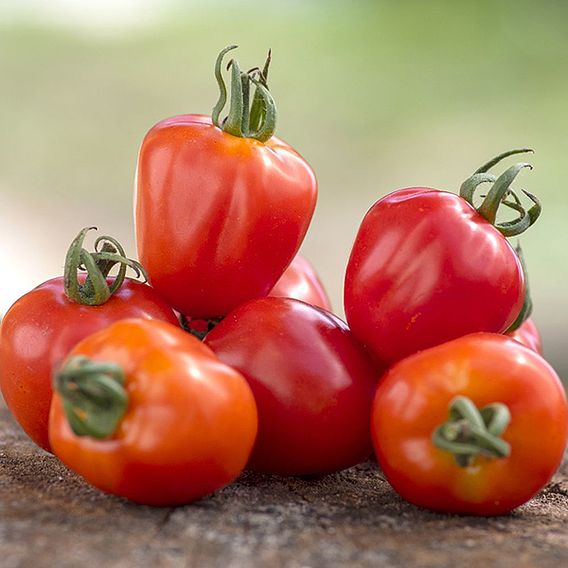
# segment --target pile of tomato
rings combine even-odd
[[[243,72],[234,58],[223,68],[232,45],[221,52],[214,67],[220,95],[211,116],[181,115],[161,121],[146,134],[140,149],[136,177],[135,216],[139,262],[128,258],[119,242],[108,236],[98,236],[90,252],[84,243],[92,227],[81,230],[66,253],[64,276],[45,282],[18,300],[6,314],[0,327],[0,383],[7,406],[30,438],[99,489],[141,503],[159,506],[190,503],[234,481],[244,469],[286,476],[319,476],[355,466],[373,455],[393,488],[407,501],[437,511],[490,515],[505,513],[527,501],[547,484],[562,460],[568,429],[567,401],[560,379],[542,356],[539,334],[530,317],[531,305],[522,253],[508,242],[536,222],[542,206],[533,194],[514,190],[515,178],[531,165],[516,162],[498,176],[492,172],[505,159],[531,150],[510,150],[483,165],[464,181],[458,193],[420,187],[397,190],[376,201],[362,221],[346,269],[344,305],[347,323],[332,313],[327,294],[309,262],[297,255],[316,206],[317,184],[313,170],[293,148],[275,136],[277,110],[268,86],[269,55],[264,67]]]

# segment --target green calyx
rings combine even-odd
[[[517,330],[532,314],[533,306],[532,298],[530,293],[530,289],[528,275],[526,267],[526,263],[520,243],[516,244],[515,251],[520,261],[525,280],[525,293],[523,305],[519,314],[515,320],[507,330],[505,333],[511,333]]]
[[[61,398],[65,415],[74,434],[78,436],[88,436],[103,440],[113,435],[125,414],[128,404],[128,396],[124,387],[125,379],[123,369],[114,363],[94,361],[82,356],[75,356],[70,359],[60,371],[56,374],[54,388]]]
[[[474,206],[478,212],[501,232],[506,237],[516,236],[528,229],[539,217],[542,209],[539,201],[535,195],[522,189],[522,193],[532,202],[532,206],[528,209],[523,206],[517,192],[511,188],[512,183],[521,171],[526,168],[532,169],[532,165],[525,163],[518,163],[510,167],[498,177],[487,172],[504,159],[510,156],[523,153],[530,153],[534,150],[527,148],[509,150],[497,156],[479,168],[467,179],[463,183],[460,189],[460,196]],[[512,221],[497,222],[497,213],[501,204],[516,212],[517,216]],[[491,183],[491,187],[478,207],[474,205],[474,195],[477,188],[483,183]]]
[[[86,227],[81,230],[70,246],[66,256],[64,272],[64,288],[67,298],[76,303],[92,306],[104,304],[122,285],[126,276],[127,269],[131,268],[135,273],[137,278],[142,278],[147,282],[147,277],[144,269],[140,263],[126,257],[124,249],[117,240],[109,236],[101,236],[96,239],[94,246],[95,252],[89,252],[82,247],[86,234],[91,230],[96,230],[96,227]],[[119,266],[118,272],[111,284],[106,281],[113,267]],[[78,271],[86,271],[87,276],[83,283],[79,282]]]
[[[238,47],[234,44],[223,49],[217,58],[215,66],[215,75],[219,88],[220,93],[218,101],[212,111],[212,120],[214,125],[226,132],[237,137],[252,138],[264,143],[275,134],[277,113],[274,100],[268,89],[268,73],[271,60],[271,51],[269,51],[263,70],[257,67],[246,72],[242,72],[236,59],[231,59],[226,68],[231,71],[231,92],[228,115],[221,121],[220,116],[227,102],[227,88],[222,73],[222,64],[224,56],[230,51]],[[251,103],[251,84],[256,88]]]
[[[469,398],[462,396],[457,396],[449,405],[449,419],[437,428],[432,435],[432,442],[438,448],[453,454],[457,464],[461,467],[466,467],[471,465],[477,456],[483,456],[489,458],[505,458],[509,456],[511,451],[510,444],[499,437],[506,429],[511,419],[510,412],[507,406],[501,403],[493,403],[479,410]]]

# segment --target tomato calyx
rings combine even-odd
[[[521,190],[525,196],[534,204],[528,209],[523,206],[517,193],[511,187],[514,180],[523,169],[532,169],[532,165],[524,162],[513,165],[498,177],[487,172],[492,168],[506,158],[513,155],[524,153],[532,153],[533,149],[525,148],[509,150],[497,156],[480,167],[467,179],[463,183],[460,188],[460,196],[467,201],[488,221],[506,237],[515,236],[525,231],[534,224],[540,215],[542,208],[538,198],[528,191]],[[510,221],[497,222],[497,211],[502,204],[517,213],[517,217]],[[477,188],[484,183],[492,183],[491,188],[484,197],[483,201],[477,208],[474,204],[474,195]]]
[[[449,403],[449,419],[435,430],[432,437],[432,442],[437,448],[452,453],[459,467],[466,467],[471,465],[477,456],[482,456],[490,458],[504,458],[509,456],[511,451],[510,444],[499,437],[505,431],[511,420],[510,412],[507,406],[501,403],[492,403],[479,410],[469,397],[458,396]]]
[[[256,67],[246,72],[242,72],[236,59],[231,59],[226,68],[231,70],[231,93],[228,116],[221,121],[220,115],[227,102],[227,88],[222,75],[222,64],[224,56],[230,51],[239,47],[235,45],[230,45],[222,50],[217,58],[215,66],[215,75],[220,91],[219,98],[212,112],[212,121],[214,125],[231,135],[243,138],[253,138],[264,143],[274,135],[276,128],[277,111],[274,100],[268,88],[268,72],[271,61],[271,52],[270,49],[263,69]],[[256,87],[252,102],[250,96],[251,84]]]
[[[507,334],[514,332],[531,316],[533,309],[533,304],[531,294],[530,295],[529,279],[527,274],[526,263],[520,243],[516,244],[515,251],[520,261],[525,279],[525,293],[523,305],[519,314],[515,320],[505,332]]]
[[[125,379],[123,369],[115,363],[95,361],[83,356],[75,356],[55,375],[54,388],[61,397],[65,414],[71,428],[76,436],[88,436],[100,439],[108,438],[115,432],[126,411],[128,404],[128,396],[124,386]]]
[[[66,297],[71,301],[84,305],[95,306],[103,304],[120,288],[126,276],[127,269],[131,268],[135,273],[137,278],[142,278],[147,281],[145,270],[139,262],[126,257],[124,249],[118,241],[111,236],[99,236],[94,243],[94,252],[89,252],[83,248],[83,242],[88,231],[98,229],[94,227],[86,227],[81,230],[70,246],[66,256],[64,272],[64,289]],[[112,269],[119,264],[119,270],[111,284],[106,281]],[[79,270],[87,271],[87,277],[83,283],[79,282],[78,275]]]
[[[206,319],[193,319],[181,314],[180,317],[180,324],[183,330],[189,333],[201,341],[203,341],[209,332],[210,333],[223,319],[223,317],[210,318]]]

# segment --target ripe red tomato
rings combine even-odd
[[[324,474],[350,467],[368,458],[371,446],[369,427],[371,401],[380,370],[375,369],[363,349],[353,337],[345,324],[330,313],[296,300],[285,298],[264,298],[252,301],[234,310],[206,336],[205,341],[223,362],[238,370],[248,381],[256,400],[259,416],[259,433],[249,464],[253,470],[284,475]]]
[[[524,276],[519,257],[503,236],[517,234],[538,218],[540,207],[535,197],[527,194],[536,204],[529,210],[523,209],[514,199],[518,200],[510,186],[517,173],[529,164],[516,164],[497,179],[484,172],[502,158],[518,151],[513,151],[500,156],[484,166],[462,185],[461,196],[429,188],[412,188],[395,191],[375,203],[364,218],[355,241],[348,264],[345,283],[345,309],[348,322],[354,334],[381,360],[390,364],[418,351],[473,332],[483,331],[503,333],[518,315],[523,304],[525,292]],[[473,200],[473,188],[483,181],[492,181],[494,185],[477,211],[467,199]],[[496,210],[502,203],[522,211],[517,221],[495,224]]]
[[[136,230],[139,256],[148,273],[150,282],[178,311],[191,318],[208,318],[222,316],[249,299],[267,295],[296,253],[306,233],[316,204],[317,186],[313,170],[294,149],[274,136],[275,107],[270,92],[248,74],[241,73],[233,59],[233,102],[227,121],[219,121],[219,103],[211,118],[197,115],[181,115],[161,121],[149,131],[142,143],[138,157],[136,208]],[[255,106],[249,110],[241,91],[243,82],[249,90],[250,81],[254,81],[264,98],[259,108],[270,108],[259,130],[251,129]],[[226,93],[220,71],[224,49],[217,61],[217,77]],[[236,91],[240,92],[239,104],[235,104]]]
[[[268,295],[276,297],[287,297],[300,300],[315,306],[331,311],[331,304],[328,296],[312,265],[303,256],[297,255],[285,271],[282,276]]]
[[[403,498],[414,504],[438,511],[483,515],[503,514],[524,503],[545,486],[561,463],[568,432],[568,411],[564,389],[553,369],[535,352],[503,335],[479,333],[467,336],[416,354],[394,365],[379,383],[373,405],[372,424],[373,440],[378,460],[388,481]]]
[[[34,442],[45,450],[50,451],[48,436],[48,416],[52,393],[52,371],[64,358],[73,346],[85,337],[121,319],[134,317],[160,319],[177,325],[177,320],[173,311],[151,287],[129,278],[120,278],[121,285],[102,305],[83,305],[79,296],[74,301],[68,297],[70,287],[62,276],[45,282],[17,300],[6,314],[0,326],[0,385],[6,404],[23,429]],[[80,242],[75,239],[73,247],[80,249],[86,231],[82,231]],[[109,278],[108,282],[111,287],[117,282]],[[79,279],[84,286],[84,277]],[[71,272],[72,266],[66,267]]]
[[[231,482],[239,475],[246,463],[255,440],[257,421],[254,399],[246,382],[238,372],[221,363],[208,347],[178,328],[156,320],[123,320],[86,338],[74,348],[62,369],[57,375],[49,426],[50,441],[55,454],[70,468],[99,489],[144,504],[160,506],[185,504],[200,498]]]
[[[541,337],[539,331],[534,322],[530,317],[529,319],[525,320],[521,326],[514,331],[508,334],[514,339],[524,345],[532,349],[542,355],[543,351]]]

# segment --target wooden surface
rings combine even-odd
[[[491,519],[436,515],[402,502],[382,479],[373,463],[317,480],[292,479],[245,474],[237,483],[191,506],[159,510],[135,505],[97,492],[61,466],[54,457],[35,448],[20,431],[0,404],[0,567],[157,567],[252,568],[381,567],[431,567],[480,566],[558,568],[568,565],[568,469],[565,465],[554,481],[537,498],[508,516]]]

